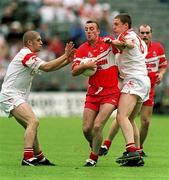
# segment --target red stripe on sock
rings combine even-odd
[[[44,157],[44,155],[42,151],[38,152],[40,153],[35,154],[35,156],[40,162]]]
[[[33,148],[24,148],[24,155],[23,155],[25,160],[29,159],[34,157]]]
[[[127,144],[126,145],[126,150],[129,152],[133,152],[137,151],[137,146],[136,148],[135,143],[129,143]]]

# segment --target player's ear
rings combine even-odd
[[[32,45],[32,41],[30,40],[28,40],[27,43],[28,45]]]

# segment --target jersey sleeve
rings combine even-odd
[[[42,64],[46,62],[42,60],[38,57],[37,56],[35,53],[30,53],[26,55],[25,55],[22,61],[22,63],[24,66],[29,68],[36,72],[37,70],[38,72],[38,70],[41,64],[42,66]]]
[[[74,67],[80,64],[81,60],[85,57],[86,57],[85,52],[84,54],[85,50],[83,47],[84,46],[80,46],[76,51],[76,53],[75,53],[72,65],[72,69],[74,69]]]
[[[112,51],[112,52],[114,55],[118,53],[119,51],[115,46],[111,45]],[[115,37],[112,35],[108,36],[106,37],[108,37],[112,40],[115,40]]]
[[[167,64],[168,64],[165,54],[165,52],[164,48],[160,43],[159,46],[159,68],[167,68]]]

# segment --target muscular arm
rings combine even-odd
[[[92,61],[90,61],[84,64],[75,65],[72,70],[72,76],[77,76],[83,73],[84,71],[84,70],[88,69],[92,69],[97,67],[96,62]]]
[[[104,38],[104,42],[112,45],[119,49],[119,50],[123,50],[123,49],[127,48],[131,49],[134,48],[134,44],[132,40],[130,39],[122,41],[118,40],[113,40],[109,38]]]
[[[162,81],[164,73],[166,72],[166,68],[160,68],[158,73],[156,75],[156,83],[158,84]]]
[[[64,55],[63,55],[58,58],[45,63],[40,66],[39,69],[46,72],[54,71],[61,68],[62,66],[63,68],[64,63],[66,66],[65,60],[66,62],[67,57],[65,53]]]
[[[54,71],[59,69],[65,66],[70,63],[70,61],[75,52],[74,45],[71,41],[70,43],[67,43],[65,49],[65,53],[61,56],[58,58],[42,64],[39,68],[41,70],[47,72]]]

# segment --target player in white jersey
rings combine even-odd
[[[22,125],[25,129],[24,140],[24,150],[22,164],[23,165],[33,166],[38,165],[55,165],[45,158],[42,151],[41,151],[37,135],[37,131],[39,122],[32,109],[30,105],[28,104],[27,99],[30,92],[31,85],[33,78],[36,73],[41,70],[47,72],[56,70],[61,68],[68,64],[73,56],[74,52],[74,46],[72,42],[66,44],[65,53],[60,57],[56,59],[46,62],[40,59],[36,54],[41,48],[43,44],[40,35],[35,31],[27,31],[23,37],[23,44],[24,46],[18,53],[11,62],[8,67],[6,75],[3,82],[1,91],[0,96],[0,104],[2,109],[6,112],[9,117],[14,116],[17,122]]]
[[[140,114],[141,123],[140,132],[140,148],[139,152],[143,157],[147,155],[143,152],[143,144],[147,136],[149,127],[150,126],[151,118],[153,110],[154,102],[155,87],[159,84],[162,79],[167,68],[167,61],[164,48],[161,43],[157,42],[151,40],[152,36],[152,30],[151,26],[146,24],[142,24],[139,28],[139,35],[144,42],[145,42],[147,47],[148,47],[148,52],[146,56],[146,64],[148,72],[148,75],[150,79],[151,83],[151,88],[149,96],[149,99],[144,102],[141,109]],[[109,132],[100,149],[99,154],[100,156],[105,155],[107,154],[112,142],[118,131],[119,127],[115,120],[113,121]],[[115,115],[114,118],[116,117],[115,112],[113,114]]]
[[[131,28],[131,17],[127,14],[119,14],[114,18],[113,23],[113,29],[115,34],[119,36],[117,40],[111,40],[108,38],[105,39],[105,42],[110,43],[119,49],[119,53],[117,57],[119,68],[120,75],[123,79],[120,98],[118,106],[118,109],[116,118],[119,125],[122,130],[126,143],[126,151],[123,156],[117,159],[116,162],[121,164],[125,166],[140,166],[144,164],[143,160],[137,150],[135,143],[139,144],[139,139],[140,138],[135,139],[134,133],[138,135],[137,137],[139,137],[139,132],[134,120],[140,110],[143,101],[147,100],[149,96],[150,86],[150,81],[147,75],[145,60],[145,56],[147,52],[147,49],[145,44],[135,32]]]

